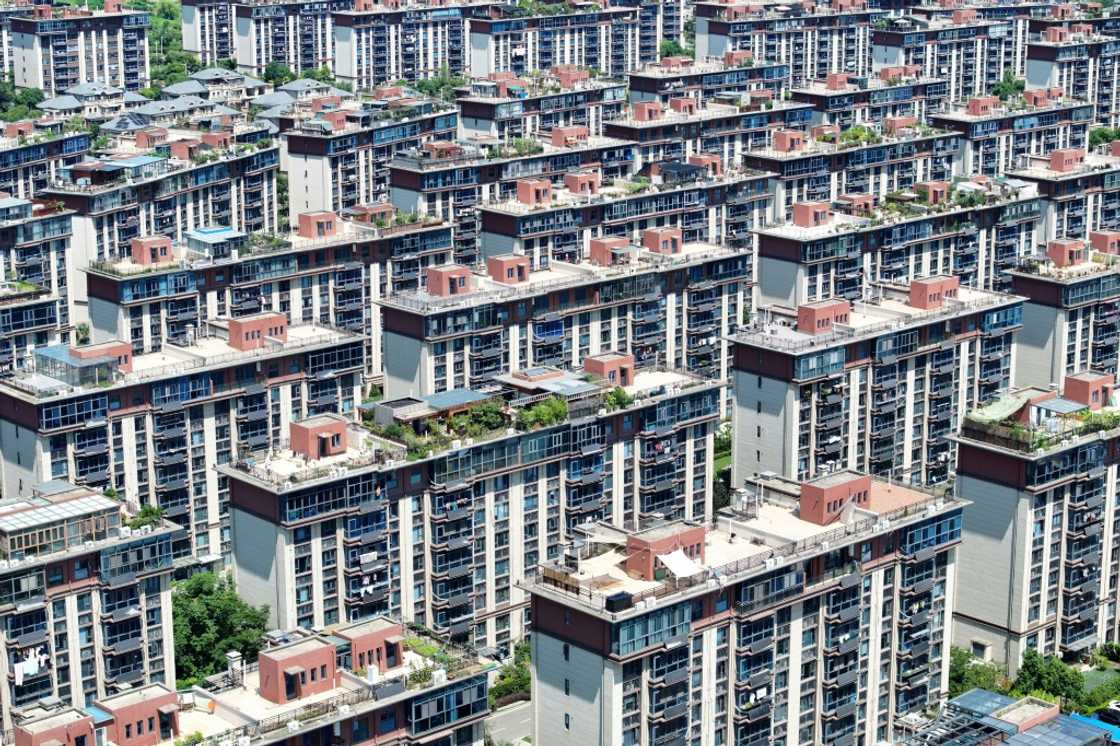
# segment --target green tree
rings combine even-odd
[[[232,58],[224,58],[217,61],[217,66],[232,71],[236,70],[237,66],[236,60]]]
[[[1116,129],[1105,127],[1098,127],[1090,131],[1089,140],[1089,148],[1094,149],[1104,144],[1110,143],[1120,138],[1120,129]]]
[[[696,55],[694,49],[688,48],[683,46],[675,40],[671,39],[666,39],[661,43],[660,50],[660,57],[687,57],[692,58]]]
[[[983,661],[974,657],[965,649],[953,647],[950,652],[949,693],[951,698],[975,688],[1001,692],[1007,690],[1007,682],[1001,671],[994,663]]]
[[[619,409],[623,409],[629,406],[633,403],[633,397],[629,394],[621,387],[614,387],[606,396],[604,400],[607,411],[613,411]]]
[[[466,85],[470,82],[465,78],[451,74],[450,70],[447,66],[443,66],[435,77],[415,81],[415,88],[424,95],[445,100],[453,103],[455,99],[455,89]]]
[[[513,660],[509,663],[502,667],[494,684],[489,690],[489,696],[491,707],[498,703],[510,702],[514,699],[528,699],[531,695],[531,648],[528,640],[523,640],[515,646]]]
[[[1084,697],[1084,682],[1082,674],[1053,656],[1043,657],[1033,649],[1026,649],[1013,689],[1021,694],[1036,691],[1042,691],[1071,702],[1078,702]]]
[[[1009,69],[1006,69],[1001,80],[992,87],[992,94],[997,96],[1002,100],[1006,100],[1022,93],[1025,89],[1025,81],[1015,77],[1013,72]]]
[[[306,72],[302,77],[329,84],[334,84],[334,78],[333,74],[328,66],[322,66],[322,67]]]
[[[266,65],[263,75],[263,79],[267,82],[275,86],[281,86],[296,79],[295,75],[290,68],[278,62],[271,62]]]
[[[223,670],[226,664],[225,653],[236,649],[247,660],[254,660],[259,651],[268,620],[268,607],[253,608],[238,596],[230,579],[203,571],[177,584],[172,592],[177,685],[180,689],[192,686],[200,680]]]
[[[290,220],[289,215],[289,190],[288,175],[286,171],[278,171],[276,178],[276,187],[279,218],[281,225],[288,225]]]
[[[163,510],[157,506],[150,504],[145,504],[141,508],[137,515],[127,521],[127,526],[132,529],[138,529],[147,526],[158,526],[162,520]]]

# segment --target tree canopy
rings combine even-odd
[[[1008,69],[1004,71],[1002,79],[992,87],[992,94],[999,97],[1003,101],[1023,93],[1025,89],[1025,81],[1015,77],[1012,70]]]
[[[231,579],[203,571],[175,585],[173,592],[173,618],[178,688],[182,689],[223,670],[226,665],[225,654],[233,649],[239,651],[246,660],[254,660],[259,651],[268,620],[268,609],[264,606],[255,609],[238,596]]]

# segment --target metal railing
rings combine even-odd
[[[709,567],[705,573],[664,583],[656,589],[630,595],[631,604],[647,599],[670,596],[692,587],[705,586],[711,578],[726,578],[734,583],[773,560],[781,562],[786,566],[819,555],[825,543],[836,547],[841,540],[849,543],[862,535],[882,531],[885,524],[922,514],[931,508],[948,507],[960,502],[951,497],[932,497],[917,503],[842,526],[832,531],[795,542],[769,547],[755,555],[721,565]],[[605,610],[608,597],[616,594],[604,594],[585,585],[560,565],[542,565],[526,571],[520,584],[530,591],[534,585],[547,586],[576,598],[589,607]],[[854,565],[845,565],[821,576],[809,578],[807,587],[854,572]]]

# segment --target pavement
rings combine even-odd
[[[529,742],[522,740],[527,737],[531,738],[533,730],[533,709],[532,702],[520,702],[500,709],[489,716],[485,722],[486,730],[495,744],[503,744],[508,743],[520,746]]]

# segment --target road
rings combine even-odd
[[[533,710],[531,702],[523,702],[505,707],[490,716],[486,721],[486,729],[495,744],[502,744],[509,743],[518,746],[522,745],[524,737],[531,737],[533,729]]]

